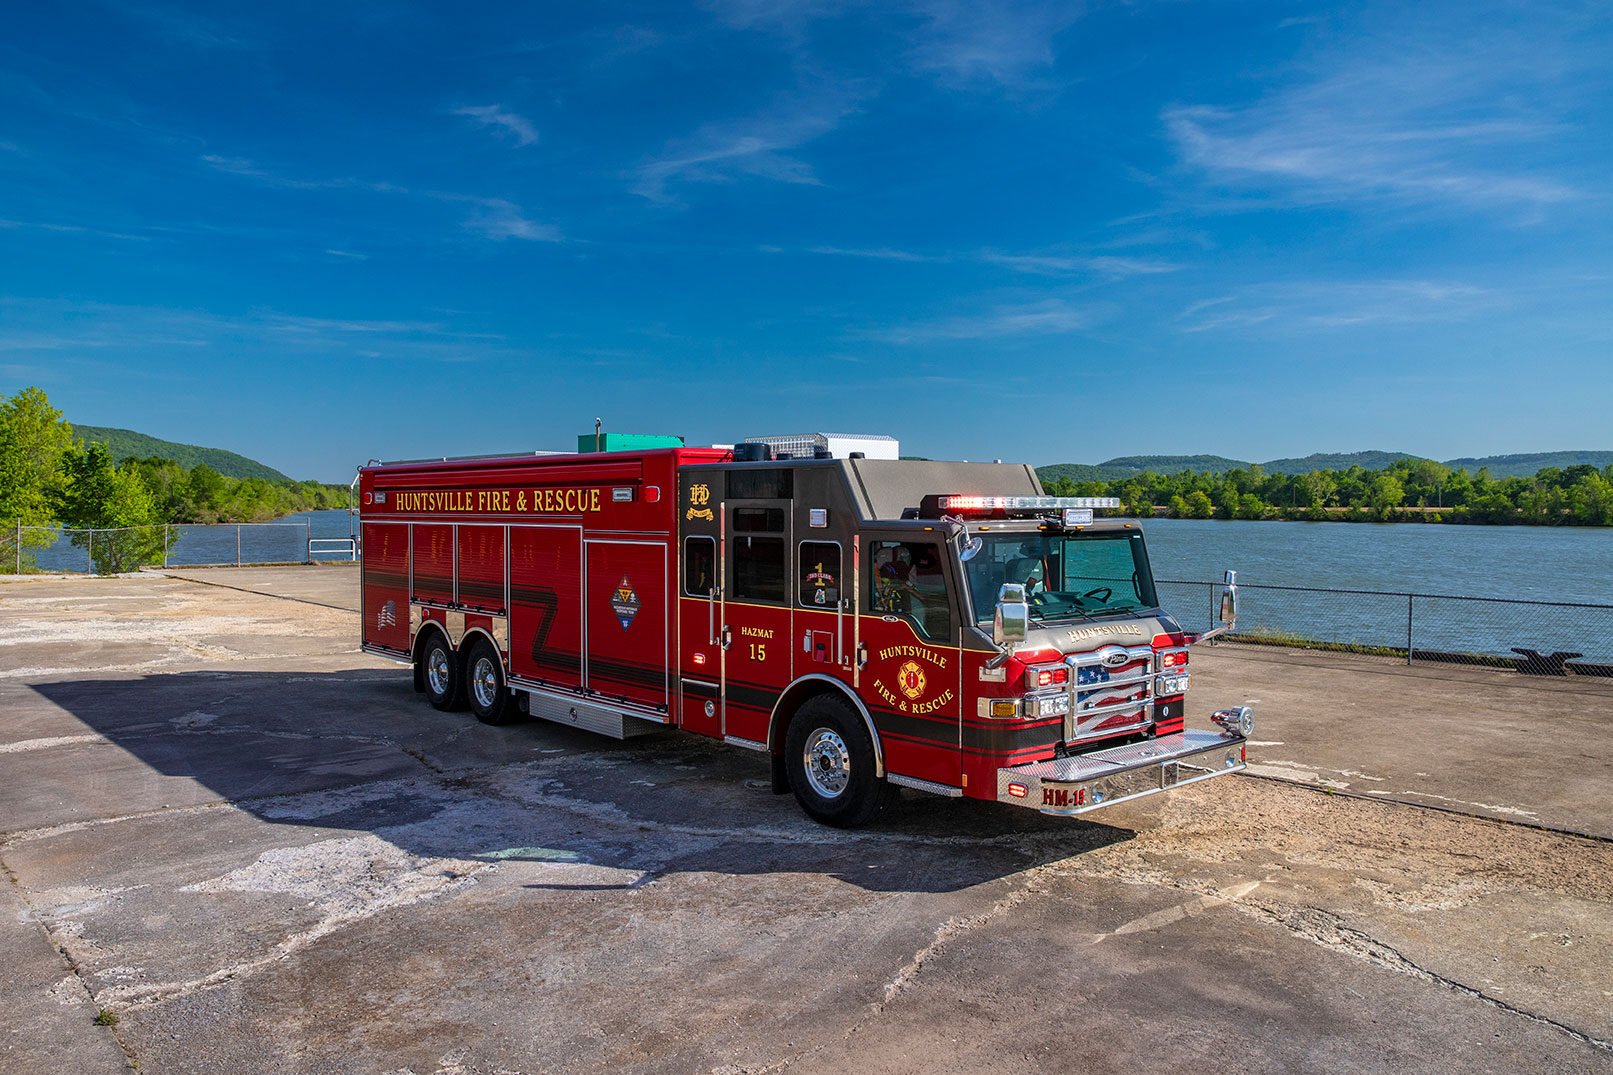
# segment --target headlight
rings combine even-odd
[[[1064,693],[1059,694],[1025,698],[1024,703],[1024,712],[1027,717],[1061,716],[1069,712],[1069,695]]]
[[[1155,692],[1156,697],[1167,697],[1185,694],[1189,688],[1189,673],[1184,673],[1157,676]]]

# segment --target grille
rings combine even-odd
[[[1154,653],[1150,646],[1126,647],[1111,645],[1093,651],[1067,656],[1064,661],[1070,668],[1070,707],[1065,719],[1064,736],[1066,743],[1118,734],[1144,727],[1150,722],[1154,680]]]

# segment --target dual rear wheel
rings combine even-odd
[[[445,711],[457,710],[468,706],[479,721],[494,725],[508,723],[519,716],[519,710],[508,690],[501,659],[491,643],[481,636],[456,653],[440,631],[433,630],[419,652],[420,677],[427,699],[434,708]]]

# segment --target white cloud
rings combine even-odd
[[[495,240],[514,239],[545,242],[557,242],[562,240],[562,234],[553,227],[526,218],[518,205],[504,198],[472,199],[478,208],[465,223],[465,227]]]
[[[1051,276],[1087,273],[1115,278],[1168,273],[1177,271],[1182,267],[1178,264],[1158,259],[1104,255],[1093,256],[1023,255],[1006,254],[988,251],[981,255],[981,260],[1026,273]]]
[[[1049,299],[1029,304],[1000,306],[979,315],[969,315],[873,330],[862,334],[868,338],[896,344],[907,344],[932,341],[993,339],[1027,336],[1064,335],[1084,329],[1090,322],[1090,314],[1059,299]]]
[[[1181,159],[1214,182],[1295,203],[1371,201],[1531,213],[1583,196],[1572,179],[1553,174],[1553,150],[1580,136],[1563,117],[1572,111],[1574,63],[1588,63],[1563,42],[1554,42],[1549,20],[1540,20],[1541,40],[1518,40],[1502,30],[1463,39],[1443,18],[1438,25],[1398,24],[1322,59],[1300,80],[1241,107],[1183,104],[1163,110],[1162,122]],[[1466,21],[1483,26],[1481,16]]]
[[[365,190],[392,196],[423,198],[439,202],[473,206],[472,214],[463,222],[463,227],[495,240],[514,239],[548,242],[559,242],[564,238],[558,229],[527,218],[522,207],[507,199],[425,189],[413,189],[385,181],[372,182],[343,177],[330,179],[289,177],[244,158],[204,155],[202,160],[215,169],[261,182],[273,187],[303,190]],[[341,251],[326,251],[343,257]]]
[[[747,176],[791,184],[817,185],[821,182],[809,164],[789,152],[834,130],[843,118],[855,110],[858,93],[852,85],[825,86],[781,98],[773,106],[753,116],[705,124],[689,136],[670,142],[661,155],[639,167],[632,191],[653,202],[672,202],[674,186],[698,183],[728,183]]]
[[[470,119],[479,126],[502,132],[514,140],[517,146],[525,146],[536,143],[540,137],[536,127],[524,116],[497,105],[482,106],[466,106],[452,110],[452,114]]]
[[[1259,325],[1278,331],[1314,332],[1377,325],[1398,325],[1458,321],[1495,308],[1499,298],[1489,289],[1454,281],[1404,279],[1322,281],[1257,285],[1191,303],[1176,318],[1185,332],[1251,329]]]
[[[1054,37],[1078,19],[1081,8],[1070,3],[1006,2],[1002,0],[928,0],[915,6],[921,22],[908,55],[914,69],[950,83],[994,82],[1012,88],[1023,88],[1039,73],[1052,68],[1056,60]]]
[[[846,248],[825,245],[808,248],[808,252],[816,255],[835,256],[917,263],[947,260],[942,257],[932,256],[894,248]]]

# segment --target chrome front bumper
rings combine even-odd
[[[1111,748],[1087,754],[998,769],[997,801],[1056,815],[1075,815],[1246,768],[1245,737],[1219,732],[1190,730],[1141,743]]]

